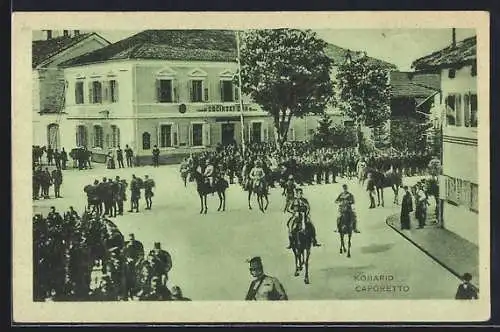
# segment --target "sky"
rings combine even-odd
[[[452,28],[447,29],[341,29],[315,30],[320,38],[328,42],[344,48],[359,51],[366,51],[369,56],[383,60],[394,64],[402,71],[410,71],[412,62],[421,57],[446,47],[451,44],[452,36]],[[141,31],[96,31],[102,36],[111,42],[115,42]],[[475,29],[456,29],[456,34],[457,42],[469,37],[475,35]]]

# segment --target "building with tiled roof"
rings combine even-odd
[[[77,141],[73,144],[86,146],[93,151],[94,156],[104,155],[120,146],[129,145],[134,151],[139,163],[150,162],[152,146],[157,145],[170,162],[176,161],[175,155],[183,156],[194,150],[212,149],[219,144],[240,143],[243,136],[252,142],[273,140],[274,128],[272,119],[246,96],[241,96],[243,103],[243,122],[240,118],[238,90],[232,81],[237,69],[236,31],[224,30],[146,30],[90,53],[74,58],[63,63],[66,79],[69,83],[66,96],[66,110],[76,132]],[[309,138],[318,121],[314,116],[293,120],[288,137],[292,140],[304,140]],[[345,56],[339,47],[331,46],[330,53],[336,57]],[[342,116],[332,112],[337,122],[344,120]]]
[[[62,131],[65,126],[61,123],[65,121],[64,107],[65,87],[64,73],[60,67],[61,63],[84,54],[106,46],[110,43],[95,33],[81,33],[77,30],[64,30],[60,32],[51,30],[33,31],[32,52],[33,131],[34,137],[33,145],[48,146],[61,148]]]
[[[479,226],[478,211],[478,139],[477,134],[480,114],[488,115],[487,105],[478,105],[477,76],[477,57],[476,36],[456,42],[453,29],[451,45],[414,61],[412,66],[418,72],[422,71],[426,73],[433,72],[440,75],[440,87],[441,93],[435,97],[435,106],[431,113],[440,118],[439,122],[442,134],[442,174],[440,178],[440,198],[442,202],[442,221],[444,227],[473,243],[478,244],[478,230]]]

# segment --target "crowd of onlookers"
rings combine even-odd
[[[114,223],[105,217],[87,211],[81,216],[71,207],[61,216],[53,207],[45,218],[40,213],[34,216],[33,221],[34,301],[90,301],[147,300],[153,301],[162,300],[189,300],[183,296],[180,288],[176,285],[170,289],[167,287],[168,273],[172,267],[172,259],[169,253],[161,248],[160,243],[155,243],[152,249],[146,255],[143,244],[130,233],[127,240]]]

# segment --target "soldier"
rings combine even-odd
[[[98,184],[97,193],[99,200],[100,211],[104,211],[102,216],[108,215],[109,213],[109,207],[107,197],[107,189],[108,185],[107,178],[103,176],[102,182]]]
[[[370,205],[369,209],[375,208],[375,196],[374,198],[375,192],[375,183],[373,179],[373,177],[371,173],[368,173],[367,185],[366,189],[368,192],[369,193]]]
[[[156,144],[154,147],[152,151],[152,156],[153,166],[158,168],[159,164],[160,151]]]
[[[92,169],[91,161],[92,157],[92,152],[87,149],[87,147],[84,147],[83,154],[84,165],[86,169],[87,168]]]
[[[47,157],[47,161],[48,165],[52,165],[53,157],[53,150],[49,144],[47,151],[46,150]]]
[[[71,207],[70,205],[69,210],[67,213],[68,217],[75,219],[75,220],[80,218],[78,214],[74,209],[72,205]]]
[[[49,189],[52,183],[52,180],[51,175],[48,168],[46,168],[42,173],[42,179],[41,183],[42,189],[42,194],[44,198],[45,199],[46,199],[50,198],[49,191]]]
[[[169,301],[173,298],[170,292],[166,286],[161,284],[161,282],[160,278],[155,276],[151,280],[151,291],[144,295],[140,296],[140,301]]]
[[[117,157],[117,160],[119,168],[124,168],[123,159],[123,151],[120,147],[119,145],[118,145],[116,153]]]
[[[132,167],[133,165],[132,161],[133,153],[132,149],[127,145],[126,144],[125,153],[126,157],[127,167]]]
[[[59,151],[57,150],[59,149],[55,149],[54,152],[54,158],[55,164],[57,169],[61,169],[61,156]]]
[[[109,217],[116,217],[116,212],[117,214],[116,207],[116,197],[118,193],[118,189],[115,182],[110,178],[109,177],[108,182],[106,189],[106,197],[109,213]]]
[[[410,214],[413,210],[413,204],[411,195],[408,189],[408,186],[404,186],[403,188],[405,192],[402,199],[400,221],[402,230],[409,230],[410,228]]]
[[[135,237],[134,233],[130,233],[128,241],[125,242],[123,252],[125,258],[130,259],[135,263],[136,262],[140,259],[144,258],[145,253],[144,250],[143,244],[139,241],[135,239]]]
[[[312,240],[312,245],[316,247],[322,246],[318,242],[316,238],[316,230],[310,219],[310,206],[308,200],[303,196],[303,192],[302,188],[297,188],[295,191],[295,198],[291,204],[292,211],[294,214],[297,213],[303,218],[304,227],[309,229],[311,234]],[[288,230],[289,234],[289,244],[287,249],[291,249],[292,245],[292,227],[291,223],[295,216],[292,216],[287,223]]]
[[[140,196],[141,182],[133,173],[132,178],[132,180],[130,184],[131,198],[131,209],[127,212],[133,212],[134,208],[136,210],[135,213],[139,212],[139,202]]]
[[[67,153],[63,147],[62,150],[60,154],[60,157],[62,165],[62,169],[65,170],[66,170],[67,166],[68,157]]]
[[[60,168],[59,168],[52,170],[52,179],[54,186],[55,198],[61,198],[60,193],[60,188],[63,181],[63,178],[62,173]]]
[[[285,196],[285,206],[283,212],[285,213],[288,211],[292,201],[293,201],[294,196],[297,186],[294,180],[293,175],[289,174],[288,181],[284,184],[283,189],[282,195]]]
[[[152,198],[154,195],[153,191],[151,190],[155,187],[155,183],[153,179],[150,179],[148,175],[145,175],[144,188],[145,191],[144,192],[146,203],[146,210],[151,210],[152,202]]]
[[[288,300],[288,298],[284,288],[277,278],[269,276],[264,273],[262,261],[260,257],[254,257],[248,261],[250,265],[250,274],[254,279],[251,283],[246,296],[245,300],[249,301],[256,300],[272,301],[277,300]]]
[[[38,168],[34,170],[33,177],[33,199],[38,200],[39,198],[41,188],[43,173],[41,166],[38,167]]]
[[[168,278],[168,273],[172,267],[172,259],[170,254],[165,250],[161,248],[161,244],[158,242],[154,242],[154,248],[149,252],[148,257],[154,259],[159,264],[158,269],[161,273],[161,278],[162,285],[166,285]]]
[[[465,273],[461,278],[463,282],[458,286],[457,291],[455,297],[455,299],[460,300],[469,300],[478,299],[477,289],[470,283],[472,279],[472,275],[469,273]]]
[[[354,210],[352,206],[355,202],[354,197],[348,190],[348,186],[345,184],[342,185],[343,191],[336,199],[335,202],[339,204],[339,216],[337,219],[337,230],[335,231],[339,231],[338,230],[340,219],[340,214],[347,210],[351,215],[353,219],[353,231],[356,233],[360,233],[360,232],[357,227],[357,218],[355,214]]]

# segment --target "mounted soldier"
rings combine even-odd
[[[306,230],[307,227],[311,234],[312,238],[312,242],[313,246],[318,247],[322,245],[317,242],[316,235],[316,231],[314,226],[311,221],[310,216],[310,206],[308,201],[303,195],[303,191],[301,188],[297,188],[295,192],[295,198],[291,204],[291,211],[293,214],[290,218],[287,223],[288,232],[289,236],[289,245],[287,249],[292,249],[292,234],[294,230]]]
[[[267,188],[266,179],[266,175],[265,170],[264,170],[262,161],[260,159],[255,162],[255,166],[250,170],[249,177],[251,181],[252,189],[253,187],[254,192],[259,192],[264,190]]]
[[[339,216],[337,219],[337,231],[340,224],[342,213],[349,213],[353,221],[353,230],[356,234],[361,232],[357,229],[357,219],[354,210],[351,206],[355,203],[353,194],[350,193],[346,184],[342,184],[343,192],[336,198],[335,203],[339,203]]]

